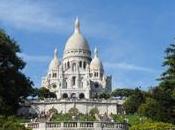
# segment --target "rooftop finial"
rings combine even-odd
[[[57,57],[58,53],[57,47],[56,49],[55,47],[54,53],[54,57]]]
[[[96,47],[94,50],[94,56],[98,57],[98,51]]]
[[[74,32],[75,31],[76,32],[80,32],[80,23],[78,17],[76,17],[75,24]]]

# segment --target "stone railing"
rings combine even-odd
[[[25,123],[25,126],[32,129],[33,130],[84,130],[86,128],[88,130],[129,130],[128,125],[129,124],[124,123],[120,123],[104,122],[48,122],[44,123]]]
[[[30,103],[35,104],[40,104],[45,103],[49,104],[52,103],[50,104],[59,103],[70,102],[85,103],[103,103],[110,104],[112,103],[117,104],[115,103],[119,104],[123,104],[125,100],[121,100],[117,99],[119,100],[110,99],[106,100],[102,99],[80,99],[82,100],[78,99],[59,99],[61,100],[57,99],[47,99],[43,100],[31,100]]]

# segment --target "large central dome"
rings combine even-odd
[[[64,58],[71,56],[73,55],[71,54],[75,54],[76,56],[76,52],[79,52],[80,56],[82,51],[83,53],[81,54],[85,53],[83,54],[90,56],[90,51],[88,43],[86,39],[82,34],[80,31],[80,24],[78,18],[75,21],[74,30],[73,34],[69,37],[66,43],[64,51]]]

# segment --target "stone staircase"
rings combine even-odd
[[[38,118],[35,119],[35,122],[49,122],[54,114],[55,113],[48,113],[44,114],[46,113],[41,113]]]
[[[102,114],[104,115],[99,115],[99,117],[100,121],[105,122],[111,122],[113,120],[111,116],[107,114]]]

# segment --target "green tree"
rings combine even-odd
[[[49,98],[56,98],[56,94],[52,92],[50,92],[50,90],[44,87],[42,87],[38,89],[37,88],[33,89],[32,95],[33,95],[37,96],[37,94],[40,99]]]
[[[92,108],[89,113],[92,117],[93,116],[96,114],[99,114],[99,112],[98,108],[94,107],[96,108]]]
[[[79,110],[75,107],[71,108],[68,112],[71,116],[75,116],[79,114]]]
[[[159,86],[154,88],[152,91],[153,98],[157,100],[157,101],[160,105],[162,111],[160,111],[161,116],[163,114],[164,116],[160,119],[163,121],[174,123],[175,123],[175,94],[174,96],[175,90],[175,44],[170,44],[170,45],[165,51],[166,55],[164,59],[163,66],[164,68],[165,66],[165,70],[162,74],[159,80],[160,80],[160,82]]]
[[[124,104],[124,105],[126,112],[126,113],[131,114],[136,113],[139,107],[145,100],[145,92],[141,91],[140,89],[136,88],[131,96],[128,97]]]
[[[0,130],[32,130],[28,128],[25,128],[25,126],[20,124],[21,120],[20,120],[17,118],[13,116],[6,117],[2,117],[1,115],[0,120]]]
[[[18,104],[21,98],[23,98],[27,97],[30,93],[32,89],[32,83],[29,78],[25,76],[22,72],[22,70],[25,66],[25,64],[23,60],[16,54],[19,53],[20,53],[20,49],[15,40],[11,39],[4,31],[0,30],[0,107],[0,114],[4,115],[10,115],[15,113],[19,106]]]
[[[124,88],[122,89],[115,89],[112,93],[111,95],[115,97],[119,96],[124,97],[128,97],[134,93],[134,89],[130,89]]]
[[[151,98],[146,98],[146,99],[145,103],[141,104],[138,110],[138,112],[140,115],[148,117],[154,120],[162,120],[160,119],[164,116],[162,112],[161,114],[162,109],[161,111],[161,107],[160,105],[155,99]]]
[[[171,89],[175,90],[174,89],[175,81],[175,44],[170,44],[170,48],[169,46],[165,51],[166,55],[164,59],[166,60],[163,62],[163,65],[166,69],[166,71],[162,74],[160,79],[161,81],[160,86],[163,87],[167,88],[167,86]]]
[[[107,93],[102,93],[99,95],[99,98],[103,99],[101,98],[105,99],[109,99],[111,95]]]

